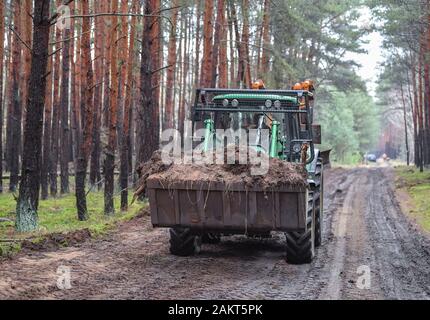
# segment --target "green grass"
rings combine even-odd
[[[16,206],[16,202],[13,195],[7,193],[0,195],[0,218],[4,218],[12,220],[11,222],[0,222],[0,239],[20,239],[27,238],[36,239],[52,233],[66,233],[78,230],[87,229],[90,231],[92,236],[96,237],[105,234],[114,228],[120,222],[127,221],[135,217],[147,204],[145,203],[136,203],[129,207],[128,211],[124,213],[119,210],[120,200],[118,195],[115,199],[116,214],[112,217],[105,217],[103,212],[104,206],[103,193],[99,192],[93,192],[88,195],[87,199],[87,203],[90,219],[87,221],[82,222],[77,219],[76,202],[74,194],[69,195],[56,198],[51,198],[45,201],[40,201],[38,213],[39,219],[39,229],[35,232],[28,234],[18,234],[15,230],[14,225]],[[5,251],[17,251],[16,244],[10,244],[0,243],[0,255]]]
[[[430,203],[429,199],[430,195],[430,170],[426,170],[421,173],[418,169],[411,167],[401,166],[395,168],[397,178],[396,183],[397,187],[406,190],[412,200],[410,213],[417,221],[425,231],[430,233]]]

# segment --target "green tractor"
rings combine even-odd
[[[224,89],[199,89],[196,93],[196,98],[192,111],[193,130],[205,129],[203,148],[208,150],[216,140],[216,129],[248,130],[253,129],[257,132],[256,139],[250,142],[250,146],[270,156],[281,160],[305,165],[308,173],[308,186],[304,188],[285,188],[266,194],[257,188],[253,190],[235,189],[225,193],[222,187],[207,186],[206,190],[200,186],[193,190],[180,185],[169,186],[169,191],[155,180],[148,183],[152,220],[154,227],[170,228],[170,236],[171,252],[176,255],[187,256],[199,251],[201,243],[217,243],[222,235],[246,234],[250,236],[264,236],[274,232],[284,232],[286,237],[286,257],[288,262],[294,264],[310,263],[315,255],[315,248],[321,245],[322,239],[323,207],[323,164],[320,152],[314,145],[321,143],[321,131],[319,126],[313,124],[313,93],[305,90],[246,90]],[[260,133],[263,129],[270,132],[269,144],[263,145]]]

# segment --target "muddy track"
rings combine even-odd
[[[430,241],[419,233],[402,214],[392,189],[393,179],[391,170],[386,168],[365,169],[359,168],[351,170],[337,169],[328,171],[325,178],[325,199],[323,245],[318,251],[315,261],[311,265],[295,266],[286,264],[284,257],[283,236],[278,234],[271,240],[256,240],[239,237],[226,237],[220,245],[206,245],[199,256],[187,258],[172,257],[168,251],[168,232],[164,230],[152,230],[148,217],[142,217],[121,226],[118,231],[105,239],[85,243],[78,246],[47,252],[25,252],[12,260],[0,262],[0,299],[38,299],[42,298],[55,299],[235,299],[430,299]],[[57,288],[57,270],[60,265],[71,269],[71,290],[61,290]],[[370,271],[370,289],[359,289],[360,279],[359,270]]]

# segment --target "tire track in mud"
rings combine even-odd
[[[370,242],[374,249],[378,266],[378,276],[386,298],[391,299],[430,299],[430,241],[418,232],[411,224],[402,212],[396,199],[394,189],[392,185],[393,178],[391,172],[387,170],[372,170],[370,175],[372,183],[379,192],[370,192],[366,217],[372,237]]]

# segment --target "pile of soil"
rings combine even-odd
[[[180,182],[186,182],[194,185],[201,182],[225,183],[228,190],[228,185],[239,183],[243,183],[247,189],[258,186],[266,191],[270,191],[282,186],[290,187],[305,188],[307,185],[307,172],[302,164],[291,163],[277,159],[267,159],[269,166],[267,174],[261,175],[253,175],[253,166],[248,160],[248,164],[239,164],[239,155],[242,150],[236,148],[235,153],[236,155],[234,164],[225,164],[223,165],[211,164],[204,165],[200,164],[177,164],[167,165],[162,162],[162,155],[161,151],[155,152],[149,162],[143,164],[137,169],[140,177],[138,184],[138,189],[135,195],[135,198],[145,193],[148,180],[153,179],[160,181],[163,185],[170,186],[175,183]],[[224,156],[226,161],[228,152],[232,149],[227,148]],[[256,155],[248,154],[246,152],[248,159]]]
[[[67,233],[54,233],[44,236],[38,241],[24,240],[21,245],[22,249],[27,249],[33,251],[54,250],[58,249],[62,247],[66,247],[75,246],[83,243],[92,238],[91,232],[87,229],[79,230]]]

